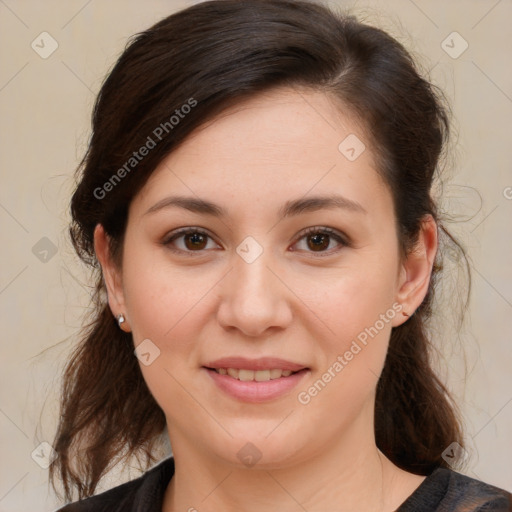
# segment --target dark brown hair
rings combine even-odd
[[[94,108],[91,140],[86,154],[77,171],[78,183],[71,202],[72,223],[69,231],[75,250],[96,276],[92,314],[64,372],[60,420],[53,446],[58,456],[49,467],[53,488],[57,474],[63,482],[66,500],[71,499],[75,487],[80,499],[93,494],[98,483],[115,461],[143,454],[150,463],[155,443],[166,427],[164,414],[149,392],[134,354],[132,335],[120,330],[107,302],[103,278],[94,252],[93,231],[100,222],[109,236],[111,253],[120,267],[129,204],[159,163],[197,128],[233,104],[273,87],[303,88],[323,92],[335,99],[340,109],[355,115],[365,128],[382,177],[390,189],[394,202],[399,242],[404,256],[415,245],[423,217],[431,214],[452,244],[463,250],[441,225],[430,190],[449,133],[449,116],[439,91],[419,73],[415,62],[401,44],[384,32],[317,3],[288,0],[215,0],[195,5],[169,16],[132,39],[103,84]],[[447,466],[440,454],[453,440],[463,445],[459,417],[446,389],[432,370],[431,349],[426,323],[431,316],[435,280],[442,266],[439,252],[426,299],[406,323],[392,330],[386,362],[377,387],[375,411],[375,435],[378,448],[400,468],[425,476],[438,466]],[[132,153],[147,144],[150,136],[157,145],[126,172]],[[165,124],[166,133],[156,142],[155,130]]]

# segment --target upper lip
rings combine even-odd
[[[254,370],[254,371],[261,370],[280,369],[284,370],[297,371],[307,368],[305,365],[273,357],[266,357],[255,359],[248,359],[243,357],[233,356],[231,357],[226,357],[209,362],[204,365],[205,367],[218,369],[221,368],[228,368]]]

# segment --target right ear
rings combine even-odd
[[[109,306],[115,318],[122,313],[126,320],[121,325],[121,329],[126,332],[130,332],[127,315],[120,271],[114,263],[110,253],[109,242],[109,238],[102,225],[98,223],[95,228],[94,233],[94,247],[97,258],[102,268],[103,275],[107,290]]]

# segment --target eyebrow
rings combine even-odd
[[[287,201],[280,209],[278,213],[280,217],[284,218],[294,216],[305,213],[317,211],[323,209],[334,209],[339,208],[358,213],[367,214],[366,209],[359,203],[339,195],[332,195],[328,196],[317,196]],[[195,213],[204,214],[220,218],[227,218],[227,212],[224,208],[209,201],[195,197],[179,196],[170,196],[159,201],[147,210],[144,215],[150,214],[167,208],[176,207],[188,210]]]

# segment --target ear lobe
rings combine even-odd
[[[408,314],[397,315],[393,322],[393,327],[399,326],[407,320],[422,303],[428,291],[433,266],[438,246],[437,225],[431,214],[425,216],[421,224],[420,232],[418,236],[418,240],[413,250],[407,255],[406,259],[402,264],[398,284],[399,288],[397,293],[396,300],[403,306],[402,313]]]
[[[126,310],[124,300],[121,277],[118,269],[113,262],[110,254],[109,243],[109,238],[101,224],[97,224],[94,231],[94,245],[96,256],[102,268],[103,275],[107,290],[109,306],[114,316],[124,313]]]

